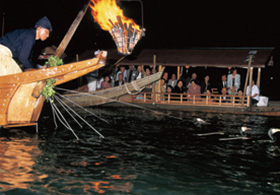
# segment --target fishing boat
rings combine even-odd
[[[92,92],[77,92],[69,94],[69,93],[64,95],[65,98],[69,104],[73,105],[73,102],[78,105],[84,107],[95,106],[112,102],[116,101],[117,100],[113,98],[119,98],[123,96],[128,94],[132,95],[133,94],[137,96],[137,94],[141,91],[148,85],[150,85],[160,79],[164,70],[163,68],[162,70],[156,73],[146,77],[139,79],[133,81],[129,83],[125,83],[124,85],[118,86],[111,88],[106,89]]]
[[[0,126],[6,127],[25,126],[29,126],[36,125],[40,115],[44,102],[45,98],[41,94],[42,89],[44,88],[46,79],[55,79],[55,86],[69,81],[77,78],[88,73],[96,70],[104,66],[105,64],[107,53],[106,51],[101,51],[96,58],[63,65],[55,67],[45,68],[38,69],[19,73],[2,76],[0,76]]]
[[[235,95],[226,95],[226,100],[223,100],[222,96],[217,90],[217,88],[213,87],[211,95],[203,94],[194,94],[191,98],[185,93],[180,94],[172,93],[150,92],[142,92],[136,95],[132,94],[126,96],[126,98],[121,98],[120,101],[131,103],[155,109],[165,109],[185,111],[193,111],[219,113],[245,114],[254,115],[280,116],[280,101],[268,101],[266,105],[258,106],[251,106],[251,101],[250,97],[245,95],[247,86],[250,86],[254,77],[256,80],[256,84],[259,88],[263,99],[267,98],[263,94],[267,87],[263,85],[261,87],[261,77],[268,78],[261,74],[262,69],[273,69],[273,54],[274,48],[269,47],[265,48],[257,48],[199,48],[180,50],[143,50],[133,56],[133,60],[124,60],[120,63],[123,65],[139,65],[143,64],[147,65],[151,65],[155,64],[159,66],[173,67],[173,69],[177,69],[177,79],[179,79],[182,73],[191,69],[194,71],[199,69],[202,74],[205,70],[210,69],[216,71],[214,75],[220,79],[222,74],[218,75],[218,70],[224,74],[226,74],[233,67],[237,68],[242,74],[242,83],[243,88],[241,88],[243,93],[242,97]],[[129,104],[110,104],[109,106],[116,106],[127,105]],[[152,59],[156,58],[156,64]],[[139,99],[140,94],[143,98]],[[109,58],[113,58],[112,54]],[[160,80],[158,84],[160,86]]]

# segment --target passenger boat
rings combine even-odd
[[[119,98],[123,96],[128,94],[133,95],[131,94],[135,93],[134,95],[138,94],[141,91],[148,85],[149,85],[157,81],[158,81],[161,77],[164,70],[163,68],[162,70],[156,73],[146,77],[139,79],[136,80],[129,83],[125,83],[124,85],[118,86],[111,88],[106,89],[92,92],[80,92],[69,94],[65,94],[64,96],[68,103],[74,102],[74,103],[84,107],[95,106],[99,105],[116,101],[117,100],[113,98]]]
[[[274,48],[268,47],[270,48],[200,48],[180,50],[144,50],[135,55],[133,60],[125,60],[120,63],[123,65],[139,65],[143,64],[148,65],[152,65],[155,63],[151,60],[155,55],[157,60],[156,66],[177,67],[177,75],[181,75],[182,69],[186,70],[191,67],[206,69],[215,68],[219,68],[226,72],[232,67],[235,67],[244,72],[246,76],[242,78],[243,86],[242,90],[244,95],[246,90],[246,86],[250,86],[254,76],[257,78],[256,84],[262,92],[265,87],[261,88],[261,70],[266,68],[270,69],[273,65],[273,54]],[[154,92],[142,92],[136,95],[129,95],[120,99],[120,101],[128,102],[155,109],[166,109],[186,111],[196,111],[221,113],[244,114],[257,115],[280,116],[280,102],[276,101],[269,101],[267,106],[251,106],[250,97],[243,95],[241,98],[236,95],[226,95],[227,101],[223,100],[222,95],[218,94],[216,88],[213,88],[211,95],[197,94],[190,98],[185,94],[162,93],[158,91]],[[110,104],[106,106],[120,106],[120,104]],[[139,99],[140,94],[143,98]]]
[[[23,126],[29,126],[36,125],[40,115],[44,102],[44,97],[40,94],[45,84],[45,79],[55,79],[55,85],[59,85],[61,84],[77,78],[88,73],[96,70],[104,66],[107,55],[107,51],[101,51],[96,58],[63,65],[55,67],[45,68],[38,69],[19,73],[2,76],[0,76],[0,126],[6,127]]]

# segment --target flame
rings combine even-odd
[[[133,20],[128,18],[124,16],[123,12],[118,5],[117,6],[116,0],[91,0],[91,4],[89,4],[90,8],[93,9],[91,13],[95,21],[99,24],[102,29],[106,31],[110,31],[118,21],[117,17],[121,17],[120,18],[124,26],[128,26],[132,25],[132,29],[133,28],[140,31],[140,27]]]

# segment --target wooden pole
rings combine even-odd
[[[177,80],[179,80],[180,76],[180,66],[177,66]]]
[[[158,83],[158,87],[157,92],[160,93],[161,93],[161,79],[159,79]],[[158,102],[160,98],[160,94],[157,94],[156,97],[156,102]],[[160,64],[159,69],[159,73],[162,69],[162,66]]]
[[[257,83],[256,83],[259,89],[260,89],[260,85],[261,75],[261,68],[258,68],[258,72]]]
[[[251,98],[252,84],[253,69],[253,67],[250,68],[250,73],[249,86],[248,99],[249,97],[248,102],[249,100],[249,105],[251,105]]]
[[[156,99],[156,87],[155,82],[153,82],[152,89],[153,96],[152,94],[153,97],[152,98],[155,103]],[[156,68],[156,55],[154,55],[153,58],[153,69],[152,73],[155,74]]]
[[[180,75],[179,80],[183,75],[183,67],[184,66],[180,67]]]
[[[56,56],[60,58],[64,52],[70,41],[72,37],[80,23],[87,10],[88,6],[88,3],[78,14],[77,16],[70,27],[68,31],[61,42],[56,51],[55,57]]]
[[[246,79],[244,87],[243,95],[242,102],[242,108],[244,105],[244,101],[247,87],[248,83],[248,80],[250,72],[251,65],[253,57],[252,54],[249,59],[247,71]]]

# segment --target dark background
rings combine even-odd
[[[142,22],[141,5],[138,1],[119,2],[120,7],[124,10],[124,14],[128,17],[134,19],[137,24],[142,25],[146,28],[146,36],[141,39],[135,49],[140,50],[145,48],[162,49],[186,49],[192,47],[275,47],[274,56],[274,66],[266,68],[262,74],[262,92],[276,100],[280,95],[278,84],[280,80],[279,56],[278,58],[280,40],[279,37],[280,32],[279,23],[280,16],[279,7],[276,1],[256,1],[252,0],[234,1],[210,1],[194,0],[182,1],[142,0],[143,4],[143,15],[144,19]],[[88,1],[84,0],[70,0],[40,1],[31,0],[27,1],[6,1],[1,5],[0,10],[1,19],[3,19],[3,13],[5,13],[5,18],[4,33],[20,28],[28,28],[33,27],[38,19],[46,15],[50,20],[53,26],[53,31],[49,39],[44,42],[38,41],[34,49],[35,54],[39,53],[44,47],[52,45],[58,46],[78,13]],[[66,52],[70,58],[74,58],[76,54],[81,54],[87,50],[92,50],[114,48],[116,47],[109,33],[100,29],[99,25],[95,23],[89,9],[68,46]],[[3,20],[0,22],[2,30]]]

